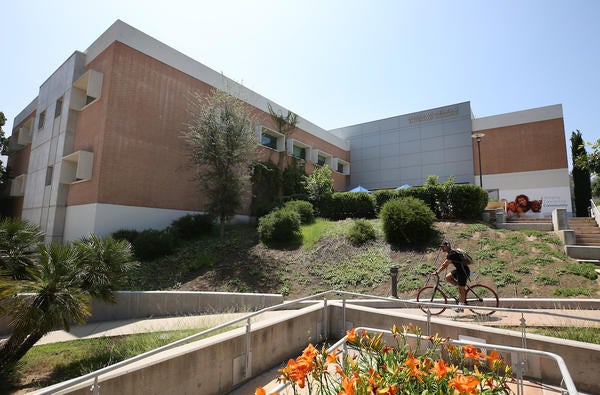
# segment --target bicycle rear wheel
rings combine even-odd
[[[447,304],[447,298],[444,292],[440,289],[430,285],[421,288],[418,292],[416,298],[418,302],[440,303]],[[428,313],[428,311],[433,315],[438,315],[445,311],[446,306],[441,306],[419,305],[419,307],[423,312]]]
[[[467,291],[466,297],[467,301],[467,305],[472,306],[484,306],[499,307],[499,299],[497,294],[494,290],[487,286],[480,284],[473,284]],[[496,310],[480,309],[470,309],[475,315],[485,316],[493,314]],[[486,299],[484,302],[484,298]]]

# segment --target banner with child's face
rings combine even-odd
[[[568,209],[568,204],[566,199],[560,196],[544,196],[537,199],[531,199],[527,194],[519,194],[511,201],[504,198],[506,214],[508,218],[515,216],[518,217],[542,217],[551,216],[554,209]]]

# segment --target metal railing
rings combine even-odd
[[[342,297],[342,322],[346,323],[346,306],[348,297],[364,299],[380,300],[399,304],[419,306],[448,306],[447,304],[431,302],[418,302],[413,300],[384,297],[334,290],[330,290],[276,305],[267,307],[257,311],[216,326],[158,348],[84,375],[34,392],[35,395],[50,394],[73,387],[90,380],[95,381],[90,390],[92,394],[99,395],[99,377],[113,371],[150,357],[162,352],[190,342],[240,322],[246,321],[246,332],[245,339],[246,359],[245,380],[249,379],[251,370],[249,356],[251,332],[251,319],[266,312],[285,309],[303,302],[312,301],[319,304],[322,297],[323,309],[323,321],[321,337],[327,338],[329,325],[327,311],[329,295],[337,295]],[[492,307],[497,311],[522,312],[521,327],[526,326],[523,313],[548,315],[581,320],[600,322],[600,318],[581,316],[556,312],[541,312],[534,309],[527,309]],[[431,314],[427,313],[427,335],[431,334]],[[491,306],[469,306],[469,309],[481,309],[489,311]],[[522,344],[526,344],[526,333],[523,329],[522,335],[523,339]],[[536,354],[541,352],[530,350]]]

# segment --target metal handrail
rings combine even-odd
[[[502,351],[515,352],[535,355],[554,359],[558,366],[562,376],[565,385],[569,395],[577,395],[578,392],[568,370],[563,358],[556,354],[548,352],[535,350],[529,350],[520,348],[491,344],[449,339],[449,343],[456,345],[471,345],[478,348],[491,348]],[[375,328],[363,327],[357,327],[355,331],[360,331],[365,330],[369,332],[374,332],[388,334],[392,335],[392,331]],[[343,345],[345,345],[347,341],[347,335],[327,349],[327,354]],[[269,393],[279,393],[292,383],[288,381],[269,391]],[[410,333],[406,333],[406,337],[423,338],[423,336]],[[342,349],[346,350],[346,346]]]
[[[249,332],[250,318],[257,316],[266,312],[283,309],[297,304],[303,302],[323,297],[326,299],[327,295],[335,294],[343,297],[342,303],[345,309],[347,302],[346,296],[388,301],[418,306],[427,305],[439,307],[448,305],[449,304],[430,302],[418,302],[415,300],[376,296],[337,290],[330,290],[268,307],[231,320],[227,322],[152,350],[70,380],[47,387],[34,392],[35,395],[42,395],[51,394],[90,380],[95,379],[96,383],[92,388],[92,392],[97,385],[98,377],[120,368],[149,357],[184,344],[191,341],[242,321],[247,321],[247,333]],[[551,312],[540,312],[533,309],[520,309],[493,307],[494,310],[558,316],[566,318],[585,320],[589,321],[600,322],[600,318],[580,316],[576,315]],[[469,306],[469,309],[479,309],[490,310],[490,306]],[[431,314],[427,314],[428,323],[431,318]],[[323,301],[325,306],[327,301]],[[316,299],[315,303],[320,302]]]

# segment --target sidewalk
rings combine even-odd
[[[130,334],[189,329],[208,329],[246,315],[249,313],[227,313],[207,315],[133,319],[93,323],[72,326],[70,331],[59,330],[53,331],[48,333],[39,340],[36,345],[92,338],[103,337],[118,336]],[[266,319],[276,315],[281,316],[286,311],[278,311],[276,312],[267,312],[251,319],[251,323]],[[236,327],[243,326],[244,322],[234,324]],[[2,336],[0,340],[7,338],[9,336]]]
[[[89,338],[108,336],[118,336],[128,334],[175,330],[181,329],[210,328],[244,316],[249,313],[226,313],[207,315],[134,319],[94,323],[72,326],[70,332],[60,330],[49,332],[35,345]],[[538,314],[503,311],[496,311],[493,315],[480,317],[467,310],[462,313],[456,313],[450,308],[437,317],[455,321],[495,327],[519,327],[524,317],[526,327],[553,326],[581,326],[600,327],[600,310],[540,310],[540,312],[550,312],[595,318],[599,321],[572,320],[566,317],[560,317]],[[285,310],[267,312],[252,318],[252,322],[286,314]],[[425,315],[420,309],[385,309],[389,311],[408,313],[418,315]],[[242,326],[243,322],[235,325]],[[7,337],[0,337],[1,340]]]

